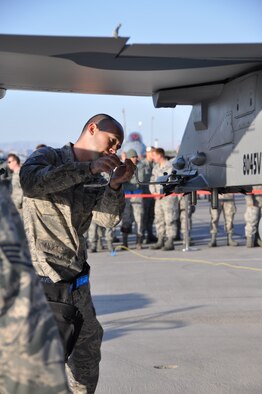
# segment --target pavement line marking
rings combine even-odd
[[[186,262],[209,265],[217,267],[219,266],[223,266],[235,269],[246,270],[260,272],[262,272],[262,268],[251,267],[247,266],[241,266],[223,262],[217,263],[210,261],[197,259],[177,258],[154,257],[146,256],[140,253],[130,249],[124,246],[118,245],[120,246],[116,246],[115,251],[118,249],[123,249],[138,256],[148,260],[152,260],[171,261],[177,261]]]

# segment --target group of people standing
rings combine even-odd
[[[189,201],[188,206],[183,195],[171,195],[163,197],[161,185],[155,182],[165,173],[170,174],[172,170],[172,161],[166,157],[164,149],[149,146],[146,150],[146,157],[140,157],[135,149],[130,149],[126,152],[122,152],[122,160],[128,158],[133,162],[137,169],[131,180],[123,185],[126,199],[126,204],[121,223],[122,245],[124,250],[128,248],[128,238],[131,233],[135,232],[137,249],[141,249],[143,244],[150,244],[153,250],[160,249],[166,251],[175,250],[174,241],[182,239],[185,245],[186,236],[189,246],[191,242],[192,215],[195,209]],[[234,232],[234,219],[237,209],[233,193],[219,194],[217,210],[210,207],[210,233],[211,237],[208,247],[217,247],[217,238],[220,218],[222,213],[224,218],[224,226],[227,236],[227,245],[235,247],[240,244],[233,238]],[[262,190],[260,194],[250,194],[246,196],[246,211],[244,216],[245,224],[246,246],[250,248],[257,246],[262,246],[258,233],[258,225],[262,211]],[[107,229],[105,235],[109,251],[113,251],[114,242],[121,242],[113,233],[113,229]],[[102,244],[103,229],[99,229],[100,235],[96,235],[97,245]],[[262,186],[256,186],[256,190],[262,189]],[[90,251],[94,251],[91,242]],[[101,246],[96,250],[102,250]],[[186,215],[186,208],[189,213]],[[93,233],[91,225],[91,235]]]
[[[128,249],[128,237],[134,231],[136,238],[136,245],[137,249],[141,249],[143,244],[151,244],[151,249],[161,249],[165,251],[174,250],[174,241],[182,238],[185,242],[187,228],[186,223],[186,206],[184,197],[171,195],[164,197],[161,189],[161,185],[157,182],[158,178],[165,173],[169,174],[172,170],[172,162],[166,157],[164,149],[150,146],[146,148],[146,156],[141,158],[135,149],[130,149],[126,152],[122,152],[121,160],[130,159],[137,168],[131,179],[123,184],[126,202],[120,227],[122,236],[122,243],[123,249]],[[96,224],[90,226],[88,236],[90,252],[101,250],[100,246],[96,248],[93,244],[101,245],[102,239],[103,229],[97,229]],[[112,250],[112,242],[116,239],[117,243],[121,241],[107,231],[105,236],[109,250]],[[193,210],[190,205],[189,214],[189,230],[191,227],[191,218]],[[96,234],[95,239],[93,228],[96,228]]]

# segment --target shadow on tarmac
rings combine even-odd
[[[185,327],[189,324],[183,320],[179,320],[175,319],[175,314],[201,308],[205,305],[196,305],[190,307],[180,308],[148,314],[145,313],[141,315],[136,313],[134,315],[130,315],[120,318],[118,315],[116,319],[103,321],[104,333],[103,341],[109,341],[126,335],[130,332],[139,331],[154,331],[176,329]],[[132,310],[142,309],[153,303],[153,299],[150,299],[142,294],[136,293],[131,293],[133,294],[104,295],[93,296],[93,299],[98,316],[114,313],[124,312]]]

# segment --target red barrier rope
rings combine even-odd
[[[166,196],[163,194],[153,194],[155,195],[149,194],[125,194],[125,198],[160,198]],[[208,191],[197,191],[197,195],[210,195],[212,194]],[[254,190],[251,192],[246,193],[249,194],[255,194],[262,195],[262,190]],[[171,196],[179,196],[183,195],[183,193],[172,193]],[[237,192],[236,194],[238,194]]]

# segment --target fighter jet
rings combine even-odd
[[[192,105],[192,111],[180,146],[180,150],[172,173],[166,175],[162,181],[167,193],[172,192],[193,192],[200,189],[209,190],[215,198],[218,192],[241,191],[250,190],[250,186],[262,184],[262,149],[261,141],[262,119],[262,43],[238,44],[128,44],[128,37],[76,37],[67,37],[0,35],[0,97],[4,96],[6,90],[28,90],[58,92],[73,92],[93,94],[152,96],[154,107],[175,107],[179,105]]]

